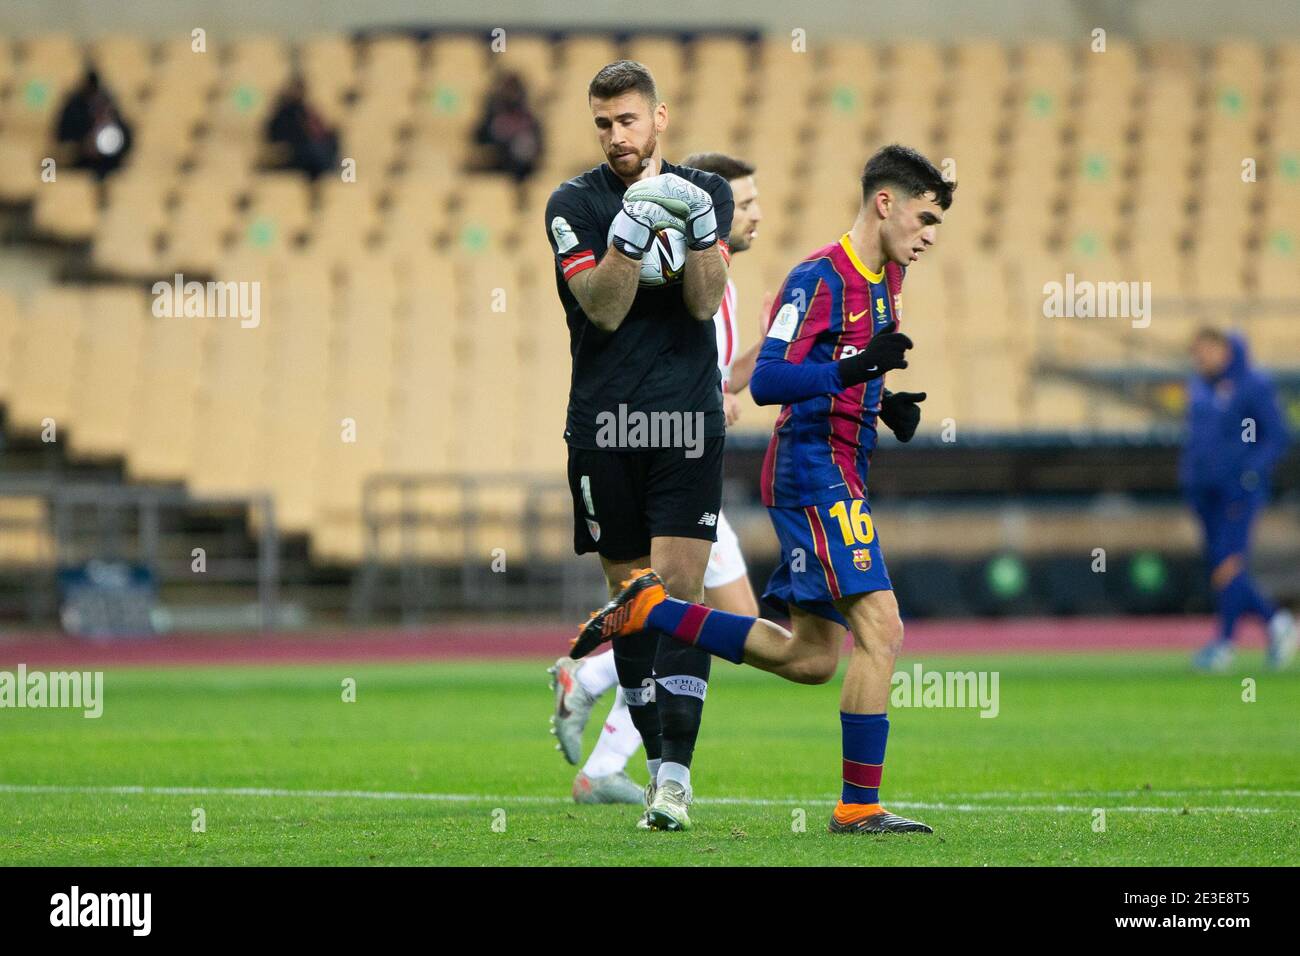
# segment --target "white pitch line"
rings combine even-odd
[[[445,803],[569,805],[572,800],[560,796],[490,795],[394,791],[336,790],[300,790],[276,788],[231,788],[188,786],[167,787],[38,785],[0,784],[0,793],[31,794],[98,794],[102,795],[280,797],[311,799],[356,799]],[[967,813],[1002,812],[1091,813],[1096,806],[1042,805],[1006,805],[888,800],[889,806],[903,809],[942,810]],[[1106,806],[1106,810],[1115,812],[1180,814],[1185,813],[1225,813],[1264,814],[1300,811],[1266,807],[1170,807]],[[705,805],[784,806],[817,805],[830,802],[825,795],[813,798],[792,798],[776,799],[729,797],[701,798],[694,802]]]
[[[1300,798],[1300,790],[1241,789],[1237,788],[1167,789],[1142,789],[1132,788],[1121,790],[1095,791],[1082,790],[1064,791],[991,791],[961,795],[968,799],[982,799],[1076,797],[1080,798],[1103,797],[1127,797],[1144,796],[1163,797],[1210,796],[1240,796],[1286,798]]]

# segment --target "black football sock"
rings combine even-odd
[[[657,768],[661,755],[661,739],[660,717],[653,679],[654,662],[658,643],[653,636],[644,634],[613,638],[612,644],[616,671],[619,679],[620,691],[624,696],[633,723],[640,735],[652,773]]]
[[[662,758],[659,775],[660,780],[672,779],[689,786],[689,770],[700,725],[711,664],[711,655],[697,647],[685,645],[668,635],[661,635],[654,662],[655,688],[659,706],[659,718],[662,734]]]

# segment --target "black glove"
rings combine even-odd
[[[906,350],[912,348],[913,344],[909,337],[896,331],[897,323],[893,323],[883,331],[875,335],[861,352],[839,361],[840,378],[843,385],[849,387],[880,377],[890,370],[907,368],[908,363],[905,357]]]
[[[889,427],[900,442],[907,442],[913,437],[921,417],[919,403],[925,400],[926,393],[911,393],[907,392],[893,393],[885,388],[878,418]]]

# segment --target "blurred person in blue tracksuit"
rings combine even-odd
[[[1206,328],[1197,333],[1190,348],[1194,370],[1188,384],[1188,434],[1180,465],[1180,486],[1203,526],[1206,558],[1218,616],[1219,634],[1195,655],[1193,663],[1198,669],[1220,671],[1232,665],[1234,626],[1243,615],[1254,614],[1267,622],[1270,664],[1283,668],[1296,653],[1297,625],[1290,611],[1281,609],[1260,592],[1249,570],[1250,530],[1255,517],[1268,500],[1270,476],[1289,440],[1271,379],[1250,364],[1245,340],[1239,335]]]

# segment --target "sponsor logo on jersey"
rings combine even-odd
[[[855,323],[870,311],[865,309],[856,313],[850,313],[848,317],[848,323]]]
[[[717,522],[717,515],[714,513],[704,513],[701,517],[698,522],[699,525],[714,527]]]

